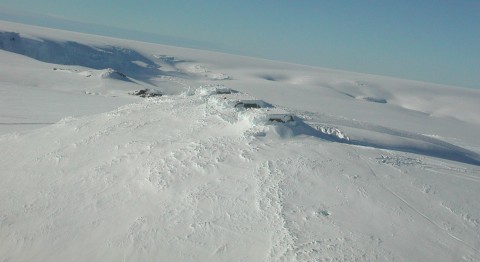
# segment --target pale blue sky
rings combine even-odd
[[[241,1],[219,0],[171,0],[167,1],[85,0],[80,1],[70,0],[0,0],[0,19],[50,26],[74,30],[204,49],[218,50],[232,53],[324,67],[454,85],[480,88],[480,0],[305,0],[245,0]]]

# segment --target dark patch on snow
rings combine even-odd
[[[272,107],[272,105],[262,100],[240,100],[235,103],[234,107],[238,109],[243,109],[262,108],[267,108]]]
[[[167,64],[175,67],[177,64],[187,62],[192,62],[188,60],[177,59],[176,57],[167,55],[154,55],[154,57]]]
[[[272,81],[276,82],[279,81],[283,81],[287,80],[287,77],[283,75],[279,75],[265,74],[259,74],[258,77],[260,77],[260,78],[268,81]]]
[[[342,94],[348,97],[353,98],[357,98],[355,96],[346,92],[341,91],[337,90],[336,89],[337,92]]]
[[[238,91],[228,88],[220,87],[221,88],[216,88],[215,93],[216,94],[223,95],[227,94],[231,94],[238,93]]]
[[[270,81],[277,81],[275,77],[271,76],[264,76],[263,79]]]
[[[147,89],[143,89],[139,90],[136,90],[128,93],[131,95],[133,95],[146,98],[149,97],[153,97],[162,96],[161,92],[157,91],[159,90]]]
[[[362,99],[369,102],[380,103],[387,103],[387,100],[382,98],[370,97],[362,97]]]
[[[273,114],[268,116],[268,121],[274,123],[285,123],[294,122],[294,116],[290,114]]]
[[[65,71],[77,73],[81,72],[80,70],[74,69],[62,68],[58,68],[54,67],[53,70],[55,71],[59,70],[57,71]]]
[[[239,103],[235,104],[235,108],[243,108],[247,109],[254,108],[260,108],[262,107],[258,104],[253,102],[237,102]]]
[[[326,210],[322,210],[318,211],[318,214],[323,216],[326,217],[330,216],[330,212]]]

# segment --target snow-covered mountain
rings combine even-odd
[[[480,133],[480,91],[378,76],[332,70],[231,55],[61,31],[0,21],[0,261],[478,261],[480,257]]]

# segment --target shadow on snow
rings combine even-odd
[[[480,155],[472,151],[446,142],[441,140],[425,136],[404,131],[399,131],[386,128],[379,130],[369,130],[373,132],[385,131],[381,133],[394,137],[390,143],[383,143],[380,141],[376,141],[374,137],[370,138],[354,138],[346,139],[324,133],[297,119],[297,125],[293,126],[279,126],[275,127],[275,132],[284,137],[303,135],[310,136],[333,142],[348,144],[353,145],[405,152],[434,157],[473,165],[480,166]]]
[[[62,42],[45,39],[34,39],[23,37],[19,34],[14,32],[0,32],[0,49],[19,54],[44,62],[65,65],[76,65],[99,70],[104,69],[111,68],[120,72],[128,73],[130,77],[147,82],[152,78],[164,75],[173,75],[178,76],[179,72],[164,72],[159,69],[160,66],[152,60],[133,50],[129,49],[112,46],[91,46],[71,41]]]

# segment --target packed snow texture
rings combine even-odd
[[[210,52],[81,34],[4,22],[0,22],[0,177],[0,261],[480,261],[480,117],[480,91],[377,76],[331,70]]]

